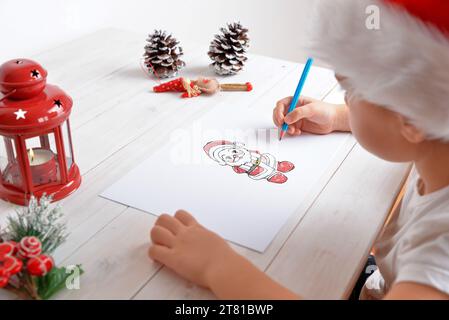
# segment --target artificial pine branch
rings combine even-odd
[[[8,258],[20,259],[23,264],[20,271],[16,270],[13,274],[12,268],[2,275],[2,277],[8,277],[5,289],[15,293],[22,298],[38,300],[51,298],[56,293],[65,287],[67,279],[73,275],[66,267],[59,267],[55,266],[50,254],[67,239],[66,225],[62,221],[62,211],[59,206],[51,207],[50,205],[52,198],[44,195],[39,200],[31,196],[28,207],[17,210],[15,214],[7,217],[7,226],[4,230],[0,230],[0,242],[5,241],[10,243],[16,242],[15,246],[20,247],[20,251],[25,247],[27,242],[21,242],[22,239],[35,236],[41,247],[37,256],[24,256],[18,255],[17,250],[13,253],[6,253],[12,255]],[[51,263],[39,267],[38,271],[30,269],[29,263],[35,259],[39,258]],[[81,265],[77,265],[77,270],[80,276],[83,272]],[[7,270],[3,266],[3,271]]]
[[[15,214],[8,217],[7,222],[8,227],[1,232],[1,238],[5,241],[11,240],[19,243],[21,239],[28,236],[35,236],[42,242],[42,252],[48,254],[53,253],[55,249],[65,241],[67,237],[66,228],[65,224],[60,221],[63,215],[61,208],[58,205],[51,209],[50,205],[52,198],[44,195],[39,200],[31,196],[28,207],[17,210]]]

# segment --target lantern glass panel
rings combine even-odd
[[[69,120],[67,120],[67,121],[63,123],[61,130],[64,145],[66,160],[67,171],[68,169],[69,171],[73,163],[73,152],[71,136],[70,125]]]
[[[33,186],[38,186],[51,183],[59,183],[61,180],[60,169],[54,132],[40,136],[27,139],[25,141],[26,148],[28,157],[27,158],[30,168]]]
[[[13,138],[3,137],[3,142],[0,141],[0,172],[1,178],[4,184],[8,184],[20,188],[22,187],[22,177],[19,165],[17,158],[17,154]]]

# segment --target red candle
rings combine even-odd
[[[32,177],[33,185],[39,185],[57,181],[57,166],[54,153],[50,150],[45,149],[41,148],[37,148],[33,149],[29,149],[28,156]]]

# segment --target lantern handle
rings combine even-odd
[[[13,94],[18,90],[14,89],[13,90],[3,95],[3,97],[0,97],[0,102],[7,98],[9,96]]]

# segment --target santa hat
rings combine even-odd
[[[331,65],[337,74],[347,77],[342,86],[349,89],[357,96],[373,103],[381,105],[404,116],[413,124],[425,132],[429,137],[449,141],[449,1],[445,0],[322,0],[315,9],[310,30],[311,40],[307,46],[311,55]],[[373,28],[370,24],[370,15],[378,10],[379,14],[379,29]]]
[[[231,149],[236,147],[236,144],[225,140],[219,140],[215,141],[212,141],[207,143],[203,148],[207,155],[212,159],[216,161],[221,165],[225,165],[226,163],[219,157],[218,153],[223,150],[226,149]]]

